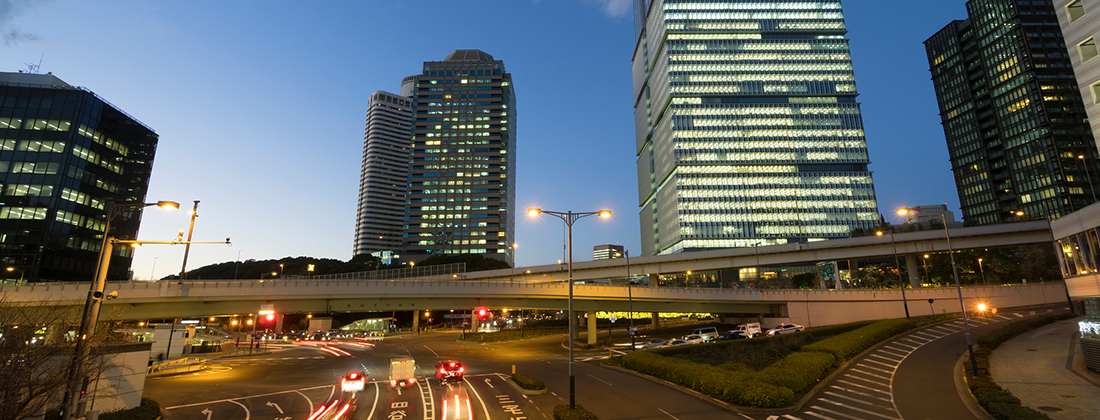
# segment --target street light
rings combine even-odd
[[[185,246],[185,252],[179,278],[181,280],[185,279],[186,269],[189,252],[190,244],[192,236],[195,220],[197,217],[197,209],[200,201],[195,199],[193,210],[190,212],[191,216],[190,225],[187,238],[187,243]]]
[[[932,283],[928,269],[927,264],[930,257],[930,255],[928,254],[924,254],[923,257],[922,263],[926,276],[926,280],[929,284],[933,284]]]
[[[630,323],[630,327],[629,334],[631,338],[631,351],[635,351],[635,338],[636,334],[634,330],[634,326],[632,304],[632,280],[630,272],[629,251],[624,248],[624,255],[626,259],[626,263],[628,287],[628,307]]]
[[[568,307],[569,329],[569,403],[570,409],[575,409],[575,377],[574,354],[575,320],[573,307],[572,244],[572,226],[578,220],[585,217],[596,215],[604,218],[610,217],[611,213],[609,210],[602,210],[595,212],[580,212],[576,213],[569,211],[565,212],[545,211],[538,208],[529,208],[528,215],[533,216],[537,216],[543,213],[557,217],[565,222],[568,232]]]
[[[17,284],[22,284],[24,277],[25,271],[23,268],[7,267],[6,270],[10,273],[16,271],[14,270],[19,270],[20,274],[20,276],[19,280]]]
[[[905,291],[905,283],[902,279],[900,269],[900,264],[896,248],[896,242],[895,242],[893,229],[891,226],[890,231],[890,235],[895,261],[899,282],[899,286],[901,290],[903,299],[903,304],[907,320],[910,319],[910,313],[908,309]],[[881,230],[876,232],[876,235],[882,236],[883,232]]]
[[[973,350],[973,344],[969,328],[968,320],[962,295],[957,266],[955,260],[948,229],[945,217],[945,213],[940,213],[944,229],[953,271],[953,275],[955,282],[960,302],[960,306],[964,325],[964,330],[966,338],[969,356],[971,361],[973,373],[976,377],[978,373],[977,365]],[[915,210],[906,208],[900,208],[896,211],[899,215],[903,215],[909,212],[916,212]]]
[[[1092,183],[1091,178],[1090,172],[1088,169],[1088,163],[1085,159],[1084,155],[1078,155],[1077,157],[1082,160],[1082,163],[1085,168],[1086,174],[1090,188],[1093,199],[1093,203],[1094,202],[1098,201],[1095,190]]]
[[[983,259],[979,257],[978,261],[981,274],[983,282],[983,285],[987,285],[987,283],[986,279],[984,275],[984,270],[983,263],[982,265]]]
[[[79,402],[83,375],[83,365],[90,349],[87,341],[93,338],[102,300],[106,298],[103,293],[112,250],[112,244],[110,236],[110,226],[113,219],[124,212],[154,206],[169,209],[179,209],[179,203],[170,201],[160,201],[153,203],[119,203],[112,201],[106,201],[106,217],[96,273],[87,296],[85,307],[76,336],[76,343],[70,367],[68,382],[68,392],[64,397],[63,407],[64,411],[63,420],[73,420]]]

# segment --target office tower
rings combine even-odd
[[[840,1],[809,2],[784,0],[761,1],[635,0],[636,44],[632,62],[642,255],[675,253],[685,251],[812,241],[850,236],[851,230],[873,228],[879,219],[848,43]]]
[[[403,240],[404,213],[413,113],[413,103],[411,98],[377,90],[369,98],[364,138],[355,239],[353,255],[372,254],[382,257],[385,253],[400,250]]]
[[[106,223],[105,202],[144,203],[158,138],[153,130],[101,97],[84,88],[70,85],[51,74],[0,73],[0,268],[0,275],[7,281],[83,281],[93,281]],[[120,215],[111,221],[111,238],[136,239],[142,211],[137,210]],[[107,274],[107,280],[128,279],[132,256],[132,247],[116,245]]]
[[[477,254],[512,264],[513,257],[508,247],[514,240],[515,145],[516,133],[515,97],[510,74],[505,71],[504,63],[479,50],[456,50],[441,61],[424,62],[422,74],[417,78],[414,100],[416,110],[405,213],[405,243],[401,259],[405,261],[419,261],[434,255]]]
[[[593,260],[599,260],[621,258],[625,256],[624,246],[618,245],[607,244],[605,245],[598,245],[593,248]]]
[[[1096,149],[1080,94],[1053,7],[1050,2],[1018,2],[1014,0],[972,0],[966,3],[969,18],[952,22],[924,42],[964,220],[967,225],[986,225],[1019,220],[1042,217],[1057,218],[1095,202],[1089,185],[1096,182]]]
[[[1095,40],[1100,33],[1100,0],[1055,0],[1054,4],[1064,39],[1091,127],[1094,141],[1098,139],[1097,133],[1100,132],[1100,60],[1096,59],[1098,52]]]

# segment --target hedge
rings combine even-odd
[[[553,416],[555,420],[598,420],[598,417],[597,417],[582,406],[577,404],[574,409],[570,409],[568,404],[561,404],[554,407]]]
[[[545,385],[543,381],[534,378],[523,374],[516,373],[512,375],[511,379],[521,386],[521,388],[528,390],[540,390],[545,389]]]
[[[115,411],[101,414],[98,419],[105,420],[154,420],[160,418],[160,408],[159,403],[152,399],[143,397],[139,406],[133,409]]]
[[[814,384],[828,371],[839,364],[837,360],[832,354],[820,352],[795,352],[782,360],[760,371],[759,378],[768,383],[789,389],[796,392],[804,389]]]
[[[964,369],[969,375],[968,384],[972,393],[979,404],[997,420],[1013,420],[1050,419],[1047,415],[1022,405],[1019,399],[995,383],[989,375],[989,358],[993,350],[1005,341],[1020,334],[1038,327],[1062,320],[1072,318],[1072,314],[1059,314],[1057,315],[1044,315],[1018,321],[996,329],[982,336],[977,339],[979,346],[974,352],[975,363],[978,367],[977,373],[973,372],[971,363],[964,363]]]
[[[568,334],[568,328],[554,327],[549,328],[529,328],[524,330],[512,329],[489,333],[466,333],[461,340],[471,342],[497,342],[563,334]]]
[[[623,363],[626,368],[662,379],[692,389],[716,399],[735,404],[762,407],[780,407],[786,405],[793,397],[793,392],[789,389],[762,381],[757,377],[757,373],[750,370],[734,371],[723,369],[716,369],[712,366],[660,355],[650,351],[636,351],[623,356]]]
[[[915,323],[906,319],[897,319],[893,320],[883,320],[849,332],[802,347],[802,351],[813,351],[829,353],[833,355],[838,365],[852,356],[885,339],[913,328]]]
[[[727,362],[741,363],[755,370],[761,370],[800,350],[803,346],[863,327],[875,321],[860,321],[851,323],[812,329],[795,333],[783,334],[777,336],[725,341],[698,345],[661,348],[650,350],[660,354],[704,364],[717,365]]]

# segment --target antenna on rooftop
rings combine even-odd
[[[24,63],[28,68],[27,72],[31,74],[38,74],[40,70],[40,66],[44,55],[43,53],[40,57],[40,61],[36,64],[32,63],[28,63],[26,62]]]

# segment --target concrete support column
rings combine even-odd
[[[659,312],[651,312],[651,329],[654,329],[659,328],[660,321]]]
[[[479,318],[476,312],[476,310],[472,311],[471,310],[470,323],[471,329],[473,332],[477,332],[479,327]]]
[[[415,331],[418,335],[420,330],[419,327],[420,311],[418,310],[414,310],[413,313],[413,331]]]
[[[917,289],[921,288],[920,273],[920,267],[917,262],[918,254],[905,254],[905,259],[909,276],[909,280],[912,288]]]
[[[597,334],[597,319],[595,311],[588,311],[587,314],[587,333],[588,331],[587,341],[590,346],[596,344]]]
[[[658,287],[659,279],[659,275],[657,274],[649,274],[649,287],[653,288],[657,288]]]
[[[283,331],[283,327],[285,314],[281,313],[276,316],[276,321],[274,329],[275,334],[281,334]]]

